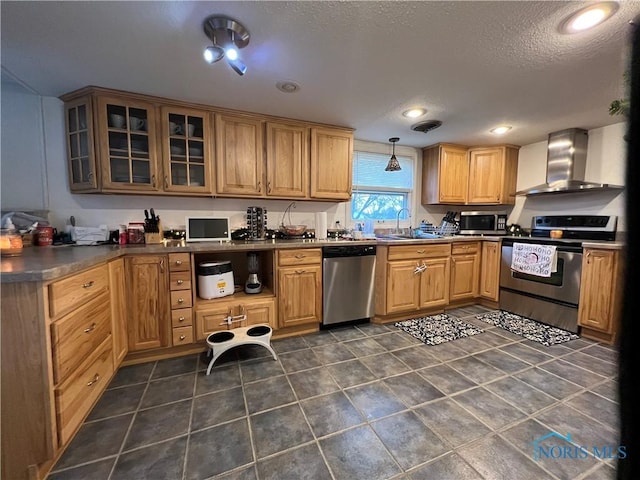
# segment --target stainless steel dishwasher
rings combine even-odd
[[[329,325],[364,319],[368,319],[374,315],[374,280],[376,253],[376,245],[336,245],[323,247],[323,325]]]

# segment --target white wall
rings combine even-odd
[[[603,191],[556,195],[547,195],[527,197],[519,196],[508,220],[509,224],[516,223],[527,229],[531,228],[531,218],[536,215],[580,214],[584,215],[591,214],[614,215],[618,216],[618,231],[625,231],[625,196],[623,191]],[[596,182],[624,185],[626,162],[626,142],[624,138],[627,123],[623,122],[608,126],[589,130],[588,150],[585,180]],[[523,190],[546,182],[547,140],[522,147],[519,152],[517,190]]]
[[[45,210],[49,207],[45,178],[45,161],[42,107],[42,98],[27,91],[17,84],[3,82],[1,96],[1,173],[1,209],[9,211],[18,210],[22,211]]]
[[[232,228],[244,227],[246,207],[254,204],[268,209],[268,226],[275,227],[281,223],[283,213],[290,202],[283,200],[200,198],[127,195],[71,194],[68,185],[64,136],[63,103],[57,98],[41,97],[11,88],[2,84],[2,210],[20,210],[49,209],[51,223],[58,228],[63,227],[70,216],[75,216],[78,225],[87,226],[106,224],[113,229],[130,221],[141,221],[144,217],[143,210],[153,207],[162,220],[165,228],[176,228],[184,226],[184,216],[192,214],[203,214],[229,217]],[[530,227],[532,216],[543,214],[610,214],[619,216],[618,229],[624,231],[624,194],[600,192],[558,196],[518,197],[514,208],[499,208],[510,212],[509,223],[517,223],[526,228]],[[586,176],[588,180],[619,184],[623,184],[626,157],[625,122],[589,131],[589,146]],[[546,178],[546,141],[524,146],[520,149],[517,186],[518,190],[544,183]],[[337,220],[348,227],[349,203],[298,201],[291,214],[291,222],[314,227],[315,212],[327,211],[329,227]],[[421,153],[418,149],[396,146],[397,153],[413,154],[416,158],[416,190],[413,200],[415,214],[410,223],[415,226],[423,219],[437,225],[448,209],[461,210],[465,207],[421,206],[420,201]],[[390,147],[386,144],[367,144],[384,151]],[[486,211],[496,207],[484,207]],[[364,144],[356,141],[357,146]]]

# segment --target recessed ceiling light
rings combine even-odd
[[[300,85],[295,82],[291,81],[281,81],[276,84],[277,89],[285,93],[292,93],[296,92],[300,90]]]
[[[415,118],[419,117],[423,115],[427,112],[427,110],[423,108],[413,108],[402,112],[403,116],[410,118]]]
[[[507,132],[512,128],[511,126],[503,125],[504,126],[499,126],[494,128],[490,130],[490,132],[497,135],[501,135]]]
[[[560,30],[562,33],[571,34],[587,30],[603,22],[612,16],[618,10],[619,6],[617,2],[602,2],[588,6],[579,10],[568,17],[561,23]]]

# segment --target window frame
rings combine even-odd
[[[416,203],[420,196],[418,191],[421,166],[418,161],[419,157],[419,151],[413,147],[401,146],[395,145],[395,154],[410,160],[413,166],[413,171],[412,186],[409,192],[405,189],[377,187],[371,186],[359,187],[354,184],[352,186],[352,195],[356,195],[359,190],[363,191],[398,192],[408,193],[407,203],[410,211],[410,216],[405,219],[401,218],[399,223],[400,227],[405,228],[411,226],[412,220],[416,218],[418,209]],[[354,140],[354,165],[357,152],[391,156],[392,152],[392,144],[387,144]],[[374,220],[375,227],[382,228],[391,228],[396,226],[397,219],[388,220]],[[352,199],[347,203],[346,214],[348,222],[354,225],[363,221],[352,217]],[[390,174],[393,172],[386,172]]]

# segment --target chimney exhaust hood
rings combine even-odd
[[[516,192],[516,195],[524,195],[528,196],[548,194],[559,194],[592,191],[623,190],[624,186],[585,181],[588,135],[587,129],[571,128],[549,134],[548,142],[547,167],[547,183]]]

